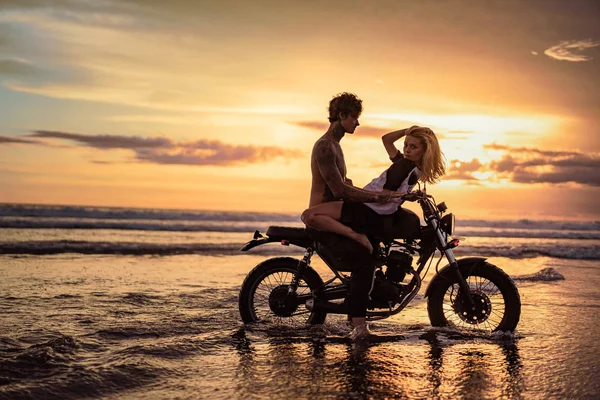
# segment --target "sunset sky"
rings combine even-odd
[[[301,212],[307,206],[310,186],[310,152],[315,140],[327,130],[327,103],[337,92],[353,92],[363,99],[364,109],[359,129],[342,140],[350,178],[361,187],[390,165],[379,137],[386,132],[414,125],[430,126],[438,135],[449,169],[441,183],[428,188],[438,201],[444,200],[458,218],[532,218],[600,220],[600,3],[596,0],[510,0],[282,1],[30,0],[0,1],[0,202],[285,212]]]

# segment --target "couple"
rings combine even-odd
[[[360,243],[353,251],[358,251],[355,264],[351,266],[352,274],[349,290],[348,304],[355,337],[364,337],[369,335],[366,319],[366,310],[375,270],[375,263],[371,256],[374,247],[368,236],[377,233],[383,223],[383,216],[394,214],[402,203],[401,196],[411,190],[418,180],[428,183],[435,183],[445,172],[442,153],[435,134],[428,128],[415,126],[385,134],[382,138],[385,149],[392,163],[390,167],[362,189],[353,186],[352,181],[346,177],[346,166],[340,142],[346,133],[352,134],[359,125],[358,119],[363,110],[362,101],[356,95],[349,93],[342,93],[333,98],[329,105],[329,129],[314,145],[311,158],[312,185],[310,197],[309,208],[302,213],[301,220],[310,228],[320,232],[333,232]],[[403,152],[396,147],[395,142],[404,137]],[[364,256],[368,251],[369,257]]]

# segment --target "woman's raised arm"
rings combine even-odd
[[[412,126],[412,127],[390,132],[382,136],[382,141],[385,148],[390,158],[391,159],[395,157],[398,153],[399,149],[393,144],[398,140],[403,137],[407,134],[413,129],[418,126]]]

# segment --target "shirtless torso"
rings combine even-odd
[[[346,177],[347,171],[343,152],[339,142],[345,133],[342,127],[334,123],[331,128],[320,138],[316,142],[313,148],[311,158],[311,167],[312,179],[309,208],[319,204],[333,201],[340,200],[364,203],[371,202],[387,202],[396,196],[392,195],[390,191],[373,192],[354,187],[351,180]]]
[[[312,180],[309,207],[323,203],[338,200],[327,182],[340,179],[341,182],[352,183],[347,180],[346,175],[347,171],[344,156],[339,142],[324,135],[314,145],[311,157],[311,166]],[[329,160],[325,162],[326,158],[333,159],[333,163]]]

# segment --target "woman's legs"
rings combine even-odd
[[[345,225],[340,222],[343,202],[341,201],[337,201],[319,204],[304,211],[301,216],[301,220],[308,226],[320,231],[337,233],[356,241],[367,248],[370,254],[373,252],[373,248],[367,236],[356,232],[351,228]]]

